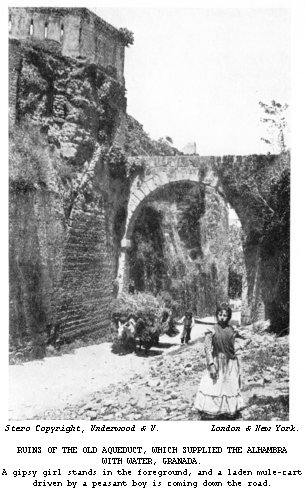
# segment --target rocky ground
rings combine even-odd
[[[198,420],[199,416],[193,405],[196,392],[205,364],[203,352],[203,340],[199,339],[192,344],[179,347],[173,352],[149,358],[150,362],[144,373],[138,373],[128,379],[109,385],[76,404],[60,409],[52,409],[34,418],[54,419],[103,420]],[[288,420],[289,410],[289,351],[288,336],[279,338],[263,330],[250,326],[239,331],[247,340],[239,340],[238,352],[241,366],[242,378],[242,392],[246,406],[242,413],[242,420]]]

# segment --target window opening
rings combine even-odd
[[[12,28],[12,18],[10,14],[9,16],[9,32],[11,32]]]
[[[64,25],[62,22],[61,27],[60,35],[61,39],[62,39],[64,35]]]
[[[48,36],[48,24],[46,21],[45,24],[44,37],[47,38]]]
[[[30,26],[30,35],[32,36],[34,32],[34,26],[33,19],[31,19]]]

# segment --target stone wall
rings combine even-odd
[[[118,258],[118,245],[122,236],[122,224],[118,223],[118,214],[124,217],[124,209],[127,203],[129,186],[125,178],[125,167],[120,165],[120,151],[116,154],[122,140],[122,119],[125,113],[124,87],[97,67],[63,56],[59,51],[22,41],[10,40],[10,79],[14,89],[10,96],[10,107],[12,112],[10,181],[10,349],[27,359],[43,355],[46,346],[83,339],[91,342],[107,337],[110,320],[110,305],[115,293],[114,288]],[[107,155],[111,150],[113,159]]]
[[[115,225],[117,213],[123,203],[123,197],[126,193],[126,184],[111,176],[107,163],[103,162],[98,150],[96,159],[92,159],[92,173],[88,173],[87,182],[80,189],[74,201],[68,218],[67,215],[67,204],[61,178],[50,165],[46,185],[27,187],[20,182],[11,184],[10,199],[10,346],[12,351],[18,350],[25,358],[42,356],[47,345],[54,345],[79,339],[86,341],[95,341],[107,338],[110,321],[110,304],[115,295],[114,286],[118,257],[118,244],[121,240]]]
[[[211,315],[215,313],[217,304],[228,301],[228,273],[229,235],[228,212],[227,203],[224,199],[217,191],[210,187],[206,187],[205,196],[205,212],[201,221],[201,241],[203,269],[203,278],[202,282],[205,295],[205,304],[204,315]]]
[[[69,341],[79,338],[85,339],[89,337],[93,340],[107,337],[110,321],[110,305],[115,293],[114,288],[118,256],[118,251],[116,247],[118,239],[115,234],[115,218],[123,196],[126,192],[120,180],[113,179],[110,175],[107,167],[100,159],[95,166],[94,175],[81,193],[75,203],[69,219],[68,231],[63,253],[64,257],[62,271],[61,287],[63,300],[59,311],[59,320],[61,325],[62,339]]]
[[[9,218],[10,224],[9,234],[10,280],[10,349],[19,351],[24,356],[39,357],[43,355],[46,343],[58,326],[58,313],[61,302],[61,283],[64,252],[64,246],[67,236],[67,231],[61,198],[59,194],[49,189],[19,191],[11,189],[10,194]]]
[[[113,67],[117,72],[116,77],[120,82],[124,82],[124,45],[121,40],[119,31],[85,8],[29,8],[13,7],[9,9],[10,23],[10,38],[33,41],[56,42],[63,56],[86,59],[88,61],[104,67]]]
[[[9,119],[11,124],[14,124],[16,117],[17,100],[18,92],[18,79],[21,71],[22,55],[20,44],[17,40],[11,42],[10,46],[9,69]]]
[[[83,155],[84,161],[88,160],[93,153],[95,142],[116,143],[122,146],[124,141],[123,135],[126,103],[124,86],[110,76],[101,68],[86,62],[82,62],[63,56],[56,46],[36,44],[25,40],[18,41],[11,38],[9,46],[9,66],[10,92],[9,96],[10,114],[12,119],[23,120],[27,119],[44,126],[52,143],[60,142],[61,152],[66,159],[77,157],[79,163]]]

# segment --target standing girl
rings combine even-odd
[[[206,334],[204,345],[207,363],[207,368],[204,373],[199,386],[195,401],[195,408],[198,409],[202,417],[214,417],[218,416],[236,418],[243,406],[243,401],[240,392],[240,375],[239,364],[234,347],[235,337],[240,337],[229,323],[232,312],[228,304],[222,304],[216,311],[217,324],[215,326],[213,331]]]

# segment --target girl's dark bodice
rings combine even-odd
[[[214,334],[212,338],[213,356],[217,356],[220,352],[224,354],[230,359],[236,359],[234,343],[235,339],[233,327],[227,326],[223,328],[217,323],[214,329]]]

